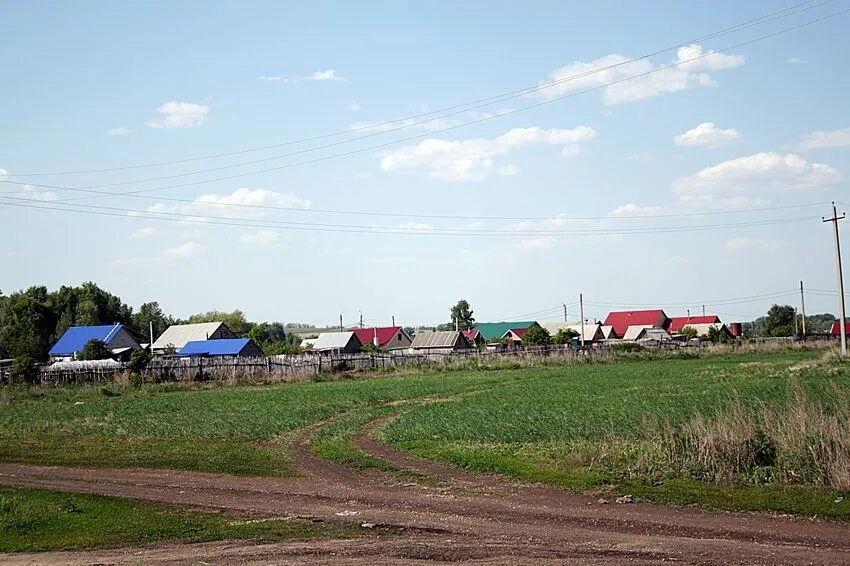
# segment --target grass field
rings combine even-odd
[[[201,542],[217,540],[251,540],[269,542],[283,540],[355,536],[366,531],[353,526],[317,524],[302,520],[274,520],[254,521],[227,514],[199,512],[166,505],[141,502],[118,498],[27,489],[0,488],[0,552],[28,552],[62,550],[98,549],[132,546],[161,541],[182,542]]]
[[[375,468],[394,471],[393,466],[353,449],[349,436],[362,424],[390,412],[402,413],[379,433],[383,440],[410,452],[478,472],[496,473],[573,488],[625,491],[656,500],[739,509],[763,509],[850,519],[850,498],[840,499],[850,487],[850,476],[841,476],[841,466],[850,471],[850,366],[818,351],[793,350],[764,354],[746,354],[696,359],[649,360],[508,370],[426,373],[339,381],[248,387],[193,389],[157,386],[122,391],[81,388],[62,390],[6,390],[0,412],[0,461],[86,466],[150,466],[253,475],[287,475],[293,472],[284,446],[295,430],[334,418],[311,438],[315,453],[357,469]]]

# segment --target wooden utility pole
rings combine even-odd
[[[804,292],[803,281],[800,281],[801,310],[802,318],[802,335],[805,340],[807,333],[807,326],[805,305]]]
[[[798,334],[798,313],[796,308],[794,308],[794,336],[796,337]]]
[[[342,332],[344,331],[343,320],[343,316],[344,315],[340,314],[339,319],[340,322],[339,323],[340,332]]]
[[[565,303],[562,303],[563,308],[564,312],[564,322],[567,323],[568,321],[567,307]]]
[[[583,350],[585,346],[584,318],[583,303],[583,295],[584,294],[580,293],[580,311],[581,325],[580,329],[581,333],[581,346]]]
[[[149,323],[150,343],[149,348],[152,352],[152,346],[154,342],[154,337],[153,322],[152,319]]]
[[[823,222],[832,222],[834,229],[834,238],[836,254],[836,262],[838,281],[839,305],[840,338],[841,342],[841,356],[847,356],[847,346],[846,325],[845,310],[844,287],[843,276],[838,221],[847,217],[844,212],[839,218],[834,201],[832,204],[832,216],[829,218],[823,218]]]

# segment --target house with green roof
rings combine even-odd
[[[536,321],[520,321],[518,322],[506,322],[476,323],[473,329],[478,331],[487,343],[497,341],[503,337],[509,330],[526,330],[531,327],[538,324]]]

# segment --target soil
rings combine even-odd
[[[355,539],[294,541],[266,544],[232,541],[197,544],[159,544],[117,550],[0,555],[0,562],[11,564],[183,564],[214,563],[241,564],[411,564],[419,562],[463,562],[471,564],[599,564],[622,563],[651,564],[672,562],[710,564],[847,564],[850,558],[850,525],[795,517],[711,511],[646,503],[602,503],[597,496],[574,494],[561,489],[516,483],[500,477],[471,475],[398,452],[376,441],[370,434],[391,417],[383,417],[360,430],[353,441],[366,452],[435,480],[411,483],[408,478],[386,472],[357,472],[313,456],[308,444],[313,429],[304,429],[294,440],[290,449],[301,476],[289,478],[258,478],[168,470],[128,469],[83,469],[0,464],[0,484],[125,497],[199,507],[258,517],[293,517],[401,528],[401,536],[379,532]]]

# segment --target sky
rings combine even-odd
[[[807,312],[838,312],[833,226],[822,222],[833,200],[850,204],[850,96],[848,13],[850,1],[694,2],[306,2],[1,2],[0,7],[0,286],[4,294],[36,284],[55,288],[92,280],[134,306],[157,299],[165,311],[182,317],[201,311],[242,309],[250,319],[324,324],[363,319],[367,325],[445,323],[452,303],[467,298],[478,320],[542,319],[579,318],[578,295],[585,297],[585,318],[603,318],[610,309],[661,306],[672,316],[708,310],[726,321],[752,320],[776,302],[798,305],[800,280],[805,280]],[[771,14],[775,15],[721,36],[716,33]]]

